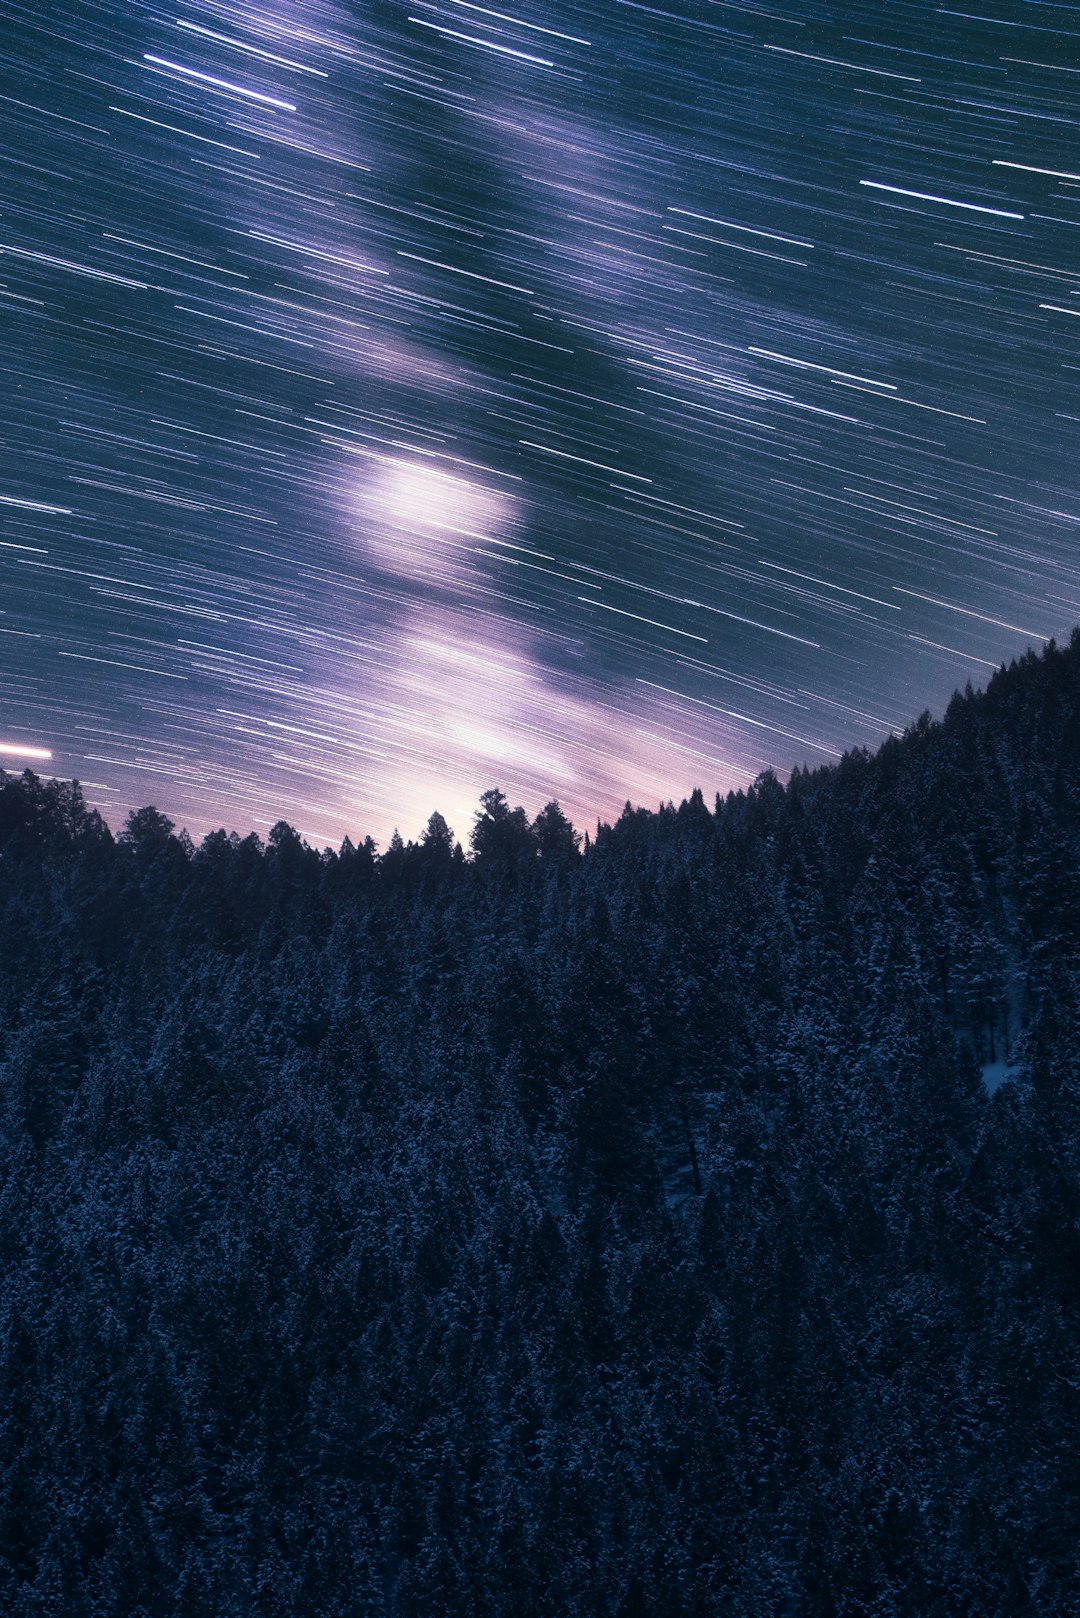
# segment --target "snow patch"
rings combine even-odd
[[[981,1077],[988,1094],[992,1095],[1002,1084],[1018,1077],[1021,1072],[1021,1066],[1017,1062],[1000,1059],[994,1062],[982,1064],[981,1069]]]

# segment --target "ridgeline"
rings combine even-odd
[[[484,795],[467,858],[438,814],[419,843],[314,852],[283,822],[262,842],[216,831],[196,849],[154,808],[136,812],[116,839],[73,784],[0,774],[0,1608],[12,1617],[454,1618],[1061,1617],[1080,1585],[1080,631],[1066,647],[1029,655],[878,750],[717,801],[627,812],[584,848],[555,804],[532,822],[496,791]]]

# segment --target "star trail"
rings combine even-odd
[[[496,784],[533,813],[554,796],[580,826],[703,787],[707,796],[879,741],[965,684],[1080,620],[1080,144],[1080,6],[1018,0],[999,14],[922,4],[669,3],[262,0],[67,0],[4,9],[0,110],[6,181],[0,205],[0,762],[75,777],[116,826],[130,806],[153,802],[197,836],[217,825],[262,831],[285,816],[313,843],[417,833],[436,807],[466,836],[480,792]]]

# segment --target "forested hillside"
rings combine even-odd
[[[626,812],[584,848],[554,805],[534,821],[489,792],[463,852],[437,814],[419,844],[316,853],[281,823],[268,842],[217,832],[196,848],[153,809],[136,813],[116,840],[72,784],[0,775],[0,1611],[82,1618],[705,1617],[1057,1618],[1076,1609],[1080,1556],[1080,631],[1068,647],[1029,656],[869,755],[707,803]]]

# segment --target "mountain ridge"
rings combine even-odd
[[[975,689],[969,680],[964,691],[955,691],[940,720],[928,708],[900,734],[893,732],[875,749],[862,744],[846,751],[837,762],[813,765],[794,763],[784,783],[773,766],[763,769],[749,788],[737,788],[714,796],[717,814],[727,803],[743,800],[766,782],[779,781],[785,791],[795,782],[803,782],[851,768],[854,761],[876,761],[888,756],[895,746],[915,733],[922,735],[936,727],[949,727],[964,712],[965,704],[975,712],[992,712],[1017,678],[1046,659],[1065,659],[1066,666],[1077,653],[1080,625],[1073,630],[1068,644],[1061,647],[1053,637],[1043,644],[1041,654],[1029,649],[1022,657],[1000,665],[991,676],[986,686]],[[64,816],[76,815],[86,831],[116,837],[105,816],[98,809],[87,808],[84,801],[73,808],[57,809],[56,831],[64,830]],[[677,807],[671,799],[661,803],[657,812],[627,800],[622,816],[684,811],[696,800],[704,803],[703,789],[696,787]],[[0,789],[22,781],[31,791],[41,784],[41,777],[30,768],[17,772],[0,767]],[[65,794],[74,791],[81,797],[82,785],[78,779],[49,778],[54,793],[63,788]],[[610,831],[612,823],[598,820],[595,828],[598,836]],[[274,826],[281,836],[293,830],[283,818]],[[50,810],[44,801],[38,805],[38,813],[47,821]],[[131,814],[159,814],[153,804]],[[450,831],[438,809],[431,818]],[[366,836],[361,841],[375,851],[374,839]],[[258,839],[258,834],[251,830],[245,837]],[[225,835],[235,838],[241,835],[234,830]],[[350,848],[355,846],[348,836],[344,841]],[[330,845],[325,845],[322,852],[330,852]],[[401,846],[416,847],[413,842]],[[503,796],[497,787],[492,791]]]
[[[467,861],[437,815],[419,844],[318,854],[282,823],[267,843],[214,832],[195,850],[153,809],[136,812],[115,841],[73,785],[6,776],[0,784],[0,1291],[0,1602],[15,1615],[215,1614],[640,1618],[649,1613],[1059,1617],[1078,1586],[1080,1376],[1080,633],[882,746],[724,799],[626,812],[579,853],[565,817],[549,813],[539,832],[496,791],[485,795]]]

